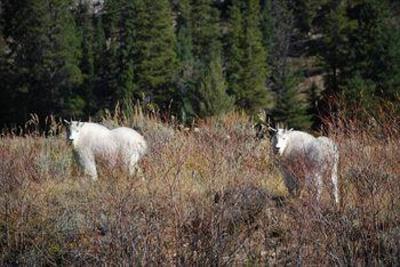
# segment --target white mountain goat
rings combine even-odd
[[[99,124],[89,122],[65,121],[68,125],[68,139],[72,144],[75,157],[85,174],[89,175],[93,180],[97,180],[96,160],[104,161],[108,167],[114,168],[117,163],[121,163],[131,177],[136,171],[136,165],[139,160],[146,152],[147,148],[147,144],[143,136],[134,130],[126,127],[122,127],[111,130]]]
[[[298,194],[300,187],[304,184],[307,189],[316,189],[318,199],[320,199],[323,187],[330,184],[332,194],[336,202],[339,203],[338,174],[338,167],[339,155],[337,145],[330,139],[326,137],[320,137],[316,138],[306,132],[290,130],[269,128],[276,133],[272,139],[272,145],[274,152],[278,154],[279,166],[284,177],[284,181],[290,193]],[[330,177],[330,182],[326,179]]]

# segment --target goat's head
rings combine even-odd
[[[68,125],[67,132],[67,139],[71,142],[78,140],[79,138],[80,133],[84,123],[79,121],[68,121],[64,120],[64,122]]]
[[[271,131],[275,132],[272,139],[272,146],[273,150],[275,153],[279,153],[279,155],[282,155],[289,143],[289,136],[290,132],[294,129],[287,130],[287,129],[280,128],[276,129],[271,128]]]

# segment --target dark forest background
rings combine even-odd
[[[173,115],[184,123],[200,118],[222,114],[235,109],[244,110],[250,114],[265,110],[275,121],[284,122],[290,127],[305,129],[318,126],[322,117],[344,110],[349,117],[364,116],[360,109],[372,117],[376,113],[389,111],[400,114],[400,5],[397,1],[375,0],[160,0],[106,0],[102,1],[66,0],[0,0],[0,127],[11,127],[26,121],[32,112],[43,118],[49,115],[82,119],[99,116],[119,104],[127,113],[136,102],[151,111]]]

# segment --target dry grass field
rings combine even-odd
[[[49,121],[49,134],[45,137],[35,130],[35,119],[28,123],[29,133],[22,136],[9,131],[1,135],[0,143],[0,265],[43,265],[172,266],[260,266],[294,266],[377,266],[398,266],[400,262],[400,132],[398,119],[385,117],[384,121],[378,123],[362,124],[353,121],[339,120],[327,124],[326,134],[338,142],[340,149],[340,178],[341,204],[336,208],[326,196],[319,205],[306,197],[288,197],[270,150],[269,140],[258,140],[248,118],[244,115],[234,113],[218,119],[212,119],[199,123],[196,129],[184,129],[172,120],[166,123],[156,117],[137,112],[129,118],[117,115],[104,117],[103,124],[110,126],[121,125],[138,128],[149,142],[150,150],[140,163],[141,171],[134,177],[129,178],[117,170],[102,169],[98,182],[93,182],[79,172],[73,160],[71,147],[66,141],[65,134],[61,124]]]

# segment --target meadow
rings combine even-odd
[[[0,265],[66,265],[151,266],[155,265],[174,266],[280,266],[284,265],[309,266],[375,266],[397,266],[400,262],[400,138],[399,119],[388,116],[366,123],[342,119],[327,122],[323,132],[339,143],[340,157],[340,182],[341,202],[339,206],[333,205],[326,196],[319,204],[305,197],[289,197],[271,151],[269,139],[257,139],[253,124],[246,115],[235,113],[199,122],[195,127],[184,128],[172,118],[163,121],[161,117],[137,111],[127,117],[117,113],[105,115],[101,123],[111,127],[121,125],[138,128],[149,142],[150,149],[140,163],[141,171],[130,179],[118,170],[102,169],[99,180],[94,182],[81,174],[74,163],[71,146],[66,141],[64,125],[53,119],[47,120],[48,130],[46,137],[38,131],[39,120],[34,117],[27,123],[25,132],[21,134],[16,130],[3,131],[0,141]]]

